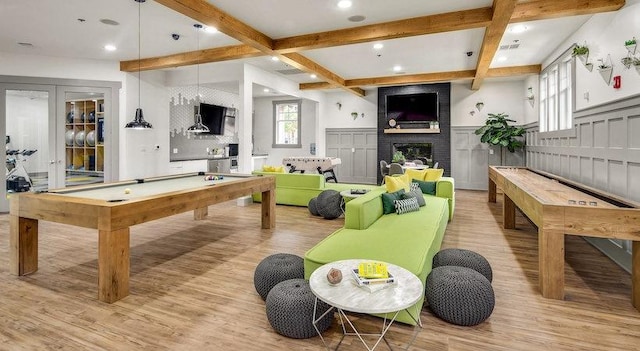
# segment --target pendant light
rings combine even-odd
[[[197,65],[197,92],[194,109],[194,124],[187,129],[187,132],[194,133],[209,133],[210,129],[202,123],[202,117],[200,113],[200,103],[199,80],[199,58],[196,67]],[[199,34],[203,26],[200,24],[194,24],[194,28],[196,29],[197,43],[197,51],[198,59],[200,54],[199,49]]]
[[[141,18],[140,14],[141,4],[147,0],[133,0],[138,2],[138,84],[138,107],[136,111],[134,120],[126,124],[125,128],[142,130],[147,129],[151,129],[152,125],[144,120],[143,113],[140,103],[141,98],[140,97],[141,76],[140,74],[141,68],[140,64],[141,54],[141,42],[140,38],[141,26]]]

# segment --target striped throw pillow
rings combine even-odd
[[[394,202],[395,209],[397,214],[402,214],[410,212],[418,211],[419,210],[419,206],[418,202],[416,198],[406,198],[408,199],[396,200]]]

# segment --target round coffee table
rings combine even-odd
[[[410,310],[421,298],[424,293],[424,288],[418,277],[402,267],[387,263],[389,273],[395,277],[396,282],[383,289],[372,292],[356,285],[351,271],[364,261],[372,261],[363,259],[352,259],[333,262],[322,266],[313,272],[309,280],[310,287],[316,298],[328,304],[332,307],[321,316],[317,317],[314,309],[314,325],[326,315],[335,309],[340,317],[343,332],[343,336],[337,345],[335,349],[339,347],[345,336],[351,335],[358,337],[368,350],[374,350],[383,339],[386,343],[385,335],[395,320],[399,312],[406,310],[421,328],[420,308],[415,308],[415,316]],[[385,314],[381,334],[361,334],[355,327],[345,312],[350,312],[370,314]],[[332,267],[341,270],[343,277],[342,281],[335,285],[330,285],[326,278],[327,273]],[[379,337],[371,348],[363,339],[363,335],[374,335]],[[316,329],[326,347],[329,348],[318,329]],[[350,326],[353,332],[347,331],[345,322]]]

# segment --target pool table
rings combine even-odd
[[[261,226],[266,229],[275,227],[275,178],[270,176],[223,175],[223,179],[206,181],[204,172],[143,179],[69,188],[39,193],[20,193],[12,195],[10,202],[10,273],[17,275],[27,275],[38,270],[38,220],[44,220],[90,228],[98,229],[98,299],[111,304],[129,295],[130,241],[130,226],[193,210],[195,220],[206,218],[208,206],[258,192],[262,193],[262,203]]]

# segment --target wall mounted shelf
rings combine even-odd
[[[384,133],[387,134],[401,134],[416,133],[414,134],[423,133],[440,133],[440,129],[438,128],[412,128],[414,129],[409,128],[403,129],[395,128],[393,129],[384,129]]]

